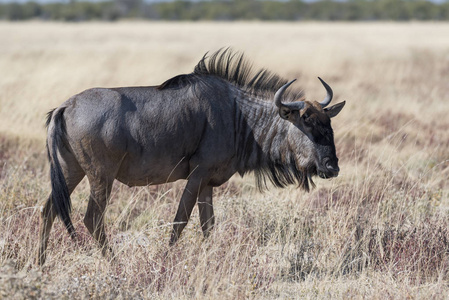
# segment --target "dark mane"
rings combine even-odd
[[[290,162],[285,163],[278,161],[268,160],[263,164],[254,170],[256,185],[260,192],[267,189],[267,178],[275,187],[284,188],[291,184],[297,184],[298,187],[303,189],[308,192],[310,191],[310,187],[315,187],[312,177],[317,174],[316,173],[313,168],[298,168],[294,161],[290,159]]]
[[[235,52],[228,48],[221,49],[209,56],[205,54],[195,67],[193,73],[185,75],[178,75],[166,81],[157,88],[161,90],[168,88],[178,88],[190,83],[199,75],[217,76],[250,93],[257,96],[272,95],[281,87],[289,81],[266,69],[261,69],[256,72],[253,71],[252,66],[245,58],[243,53]],[[299,99],[303,97],[302,91],[291,91],[291,89],[285,93],[284,99],[288,102]]]

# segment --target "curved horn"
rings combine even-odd
[[[283,95],[285,91],[296,79],[295,79],[284,85],[280,88],[279,89],[275,94],[274,99],[275,103],[278,108],[281,108],[283,104],[281,100]]]
[[[318,78],[321,82],[325,88],[327,92],[327,94],[323,101],[321,102],[320,103],[323,108],[327,106],[331,101],[333,96],[333,92],[330,86],[319,77]]]

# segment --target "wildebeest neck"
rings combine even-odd
[[[298,166],[297,161],[296,154],[289,149],[288,137],[289,123],[279,117],[277,109],[272,102],[254,98],[242,92],[236,99],[235,125],[236,131],[236,149],[239,162],[239,172],[242,176],[245,172],[254,171],[256,176],[256,183],[260,190],[266,187],[267,179],[272,182],[275,186],[282,187],[295,183],[304,189],[309,190],[309,182],[312,170]]]

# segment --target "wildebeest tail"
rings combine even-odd
[[[58,149],[62,149],[66,140],[66,129],[65,122],[63,115],[65,107],[53,110],[48,113],[46,122],[48,134],[47,135],[47,152],[50,165],[50,173],[52,190],[51,195],[53,205],[57,214],[61,219],[65,225],[72,239],[75,235],[75,231],[70,217],[71,207],[71,202],[68,187],[61,166],[58,156]]]

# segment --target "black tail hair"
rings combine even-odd
[[[66,139],[66,127],[63,115],[65,108],[62,108],[58,110],[53,110],[48,113],[46,125],[49,126],[53,119],[53,126],[48,133],[47,144],[47,152],[50,165],[50,173],[52,190],[51,194],[52,202],[57,214],[65,225],[71,237],[74,238],[76,234],[70,217],[71,207],[71,202],[68,187],[58,158],[57,151],[63,146]]]

